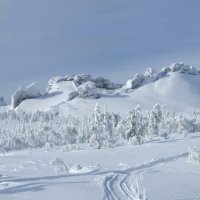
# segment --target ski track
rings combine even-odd
[[[148,162],[147,162],[126,168],[128,169],[122,170],[118,169],[112,170],[107,171],[107,170],[103,171],[103,172],[98,169],[86,173],[76,174],[71,174],[67,176],[71,176],[100,175],[106,175],[103,184],[104,191],[104,195],[103,200],[146,200],[146,196],[144,187],[141,180],[141,176],[146,173],[157,167],[160,167],[170,162],[172,162],[184,157],[188,156],[188,153],[184,153],[182,154],[181,154],[169,157],[164,157],[156,159],[154,159]],[[30,178],[15,179],[7,177],[7,179],[5,176],[4,182],[9,184],[19,182],[31,180],[33,181],[39,179],[37,178],[38,177],[29,179]],[[60,175],[62,176],[54,177],[55,176],[49,177],[40,177],[40,179],[53,178],[61,178],[64,176]],[[13,188],[9,188],[7,189],[0,190],[3,191],[10,190]]]
[[[145,190],[142,183],[141,179],[141,175],[153,169],[154,168],[159,167],[168,163],[171,162],[175,161],[188,155],[188,153],[184,153],[179,155],[163,158],[155,159],[149,162],[143,163],[129,168],[125,170],[116,170],[105,178],[104,183],[104,200],[146,200],[146,197]]]

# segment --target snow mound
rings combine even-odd
[[[36,83],[33,83],[29,85],[24,88],[21,87],[17,90],[15,92],[12,97],[12,108],[16,108],[21,102],[27,99],[36,98],[40,96],[41,96],[41,95],[37,87]]]

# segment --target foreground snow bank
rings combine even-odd
[[[146,144],[138,146],[127,145],[109,149],[93,149],[86,147],[80,151],[63,152],[61,148],[52,148],[47,153],[44,149],[36,150],[20,151],[8,152],[0,156],[1,160],[0,165],[0,174],[5,175],[0,177],[0,199],[3,200],[13,199],[18,200],[24,199],[33,200],[37,199],[50,200],[58,199],[59,200],[103,200],[118,199],[122,200],[133,199],[167,200],[176,199],[198,199],[200,195],[199,187],[200,179],[200,170],[199,165],[194,165],[185,161],[188,154],[188,146],[193,146],[200,147],[200,134],[191,134],[186,137],[178,136],[167,141],[158,138],[154,138]],[[61,167],[63,162],[70,168],[69,172],[65,170],[55,174],[55,167],[50,164],[54,161],[61,158]],[[56,163],[60,166],[60,160]]]

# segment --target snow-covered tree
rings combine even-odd
[[[114,140],[112,133],[113,135],[113,129],[112,114],[111,114],[107,112],[104,113],[103,126],[102,137],[103,141],[102,142],[102,146],[107,147],[108,147],[112,144],[112,140]]]
[[[33,148],[42,148],[58,146],[65,146],[72,145],[77,146],[81,143],[86,143],[98,148],[105,148],[120,144],[132,143],[135,144],[140,144],[150,138],[147,137],[161,136],[166,138],[173,137],[174,134],[181,134],[183,135],[187,133],[198,132],[200,131],[200,113],[196,112],[185,114],[170,112],[164,109],[158,104],[149,112],[142,112],[140,107],[137,107],[129,112],[127,116],[121,116],[115,113],[109,113],[102,107],[97,104],[93,114],[84,117],[83,119],[75,118],[71,116],[63,116],[58,109],[53,109],[49,111],[32,113],[26,113],[19,110],[10,110],[4,109],[0,110],[0,149],[2,152],[6,151]]]
[[[91,82],[92,81],[88,81],[80,85],[77,89],[78,92],[80,97],[83,98],[93,98],[95,99],[100,97],[98,93],[97,92],[96,86],[95,83]]]
[[[94,112],[94,116],[93,116],[91,125],[90,130],[92,133],[90,140],[90,144],[96,146],[97,148],[101,148],[102,146],[101,141],[102,143],[102,138],[103,124],[104,118],[103,109],[98,105],[100,104],[96,103]]]
[[[129,141],[130,141],[135,144],[141,144],[142,142],[142,137],[144,134],[143,118],[142,115],[141,110],[139,106],[136,107],[136,108],[130,111],[129,111],[128,115],[125,120],[126,128],[125,134],[124,137]]]
[[[153,108],[151,112],[149,113],[148,122],[148,134],[151,135],[159,135],[159,129],[160,123],[162,119],[162,113],[161,106],[158,104],[156,104]]]
[[[77,139],[78,134],[77,130],[73,127],[67,127],[66,130],[66,134],[65,138],[66,140],[66,144],[69,144],[67,143],[71,144],[75,144]]]
[[[95,84],[96,82],[96,87],[99,88],[105,88],[106,89],[110,83],[110,80],[108,79],[106,79],[102,77],[98,77],[94,79]]]
[[[193,163],[196,164],[200,164],[200,150],[198,149],[194,146],[189,146],[188,152],[189,151],[188,157],[188,161]]]
[[[58,158],[55,159],[50,162],[50,164],[53,168],[54,166],[54,169],[57,174],[62,172],[67,173],[69,173],[69,168],[65,162],[62,160],[64,159]]]
[[[128,80],[125,86],[125,88],[130,89],[135,89],[142,85],[142,84],[145,79],[144,75],[140,74],[136,74],[133,79]]]
[[[112,116],[112,121],[113,125],[112,125],[115,129],[117,127],[121,119],[121,116],[118,114],[113,113],[111,114]]]

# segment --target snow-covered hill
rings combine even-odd
[[[180,64],[174,64],[158,73],[151,69],[147,69],[145,73],[136,75],[124,85],[115,84],[101,77],[93,78],[89,75],[77,75],[53,78],[49,81],[46,94],[41,94],[34,84],[19,88],[12,97],[12,106],[0,106],[0,199],[42,199],[47,200],[56,199],[97,200],[101,199],[108,200],[140,200],[199,199],[200,167],[200,110],[198,105],[200,100],[200,73],[196,68]],[[163,106],[154,103],[166,104],[167,109]],[[142,112],[145,108],[149,112]],[[185,113],[192,110],[196,112]],[[69,115],[79,116],[74,117]]]
[[[187,111],[200,110],[199,104],[200,100],[200,73],[196,68],[180,63],[162,69],[161,72],[157,73],[151,69],[147,69],[145,73],[136,75],[123,86],[119,84],[112,84],[109,80],[102,78],[93,79],[88,75],[81,75],[60,77],[56,77],[50,80],[48,84],[47,93],[37,98],[24,100],[16,109],[28,112],[45,111],[55,107],[68,114],[77,115],[81,115],[88,114],[92,112],[97,102],[101,105],[105,106],[108,111],[118,112],[124,115],[129,110],[133,108],[139,104],[144,109],[149,109],[157,103],[164,105],[170,110],[174,111],[183,112]]]

